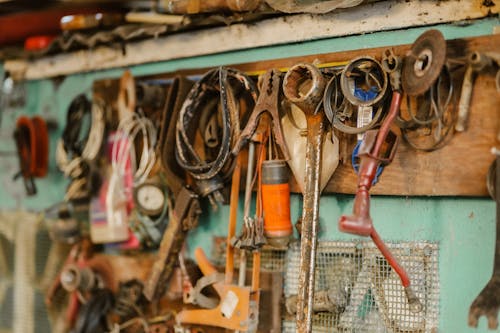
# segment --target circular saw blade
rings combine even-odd
[[[420,36],[413,44],[410,52],[405,58],[402,73],[402,85],[404,90],[407,94],[412,96],[421,95],[431,87],[440,74],[446,59],[446,42],[441,32],[437,30],[428,30]]]

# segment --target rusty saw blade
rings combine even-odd
[[[410,52],[405,58],[402,73],[402,83],[403,89],[407,94],[412,96],[421,95],[432,86],[440,74],[446,59],[446,42],[441,32],[437,30],[428,30],[420,36],[413,44]]]

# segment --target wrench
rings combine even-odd
[[[468,319],[468,326],[477,327],[479,317],[483,315],[487,316],[489,329],[496,329],[498,326],[498,312],[500,308],[500,189],[500,160],[500,156],[498,152],[496,152],[496,160],[490,168],[489,177],[489,181],[494,183],[494,189],[493,193],[496,201],[496,244],[494,262],[493,272],[492,276],[487,284],[473,302],[470,307]]]
[[[297,307],[297,333],[312,332],[312,323],[315,277],[315,262],[319,222],[320,181],[321,175],[322,147],[325,130],[325,116],[321,106],[321,101],[326,83],[320,71],[312,64],[300,63],[289,69],[285,76],[283,84],[283,90],[286,97],[304,112],[307,122],[307,140],[306,153],[305,184],[303,204],[301,235],[301,253],[299,277],[299,283],[301,287],[298,294]]]

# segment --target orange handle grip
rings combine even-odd
[[[262,198],[264,214],[264,229],[267,236],[272,237],[283,237],[290,236],[293,232],[290,215],[290,191],[288,183],[283,183],[281,184],[262,184]]]
[[[210,262],[206,256],[202,248],[198,247],[199,248],[196,248],[194,253],[195,259],[198,265],[204,276],[207,276],[212,274],[217,273],[217,271],[213,265]]]

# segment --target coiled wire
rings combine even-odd
[[[69,200],[81,198],[87,196],[90,190],[89,180],[90,174],[90,164],[96,160],[101,150],[106,130],[105,117],[105,103],[100,99],[96,98],[90,103],[84,95],[78,95],[69,106],[67,117],[67,122],[62,136],[58,141],[56,148],[56,163],[65,176],[73,179],[66,192],[65,200]],[[82,135],[82,124],[84,119],[90,111],[89,129],[87,135]]]
[[[155,151],[157,140],[157,131],[156,127],[151,120],[146,117],[140,112],[130,113],[121,120],[118,127],[112,147],[111,157],[111,162],[113,173],[124,175],[128,161],[130,161],[133,172],[133,176],[134,186],[143,183],[148,177],[156,162],[156,155]],[[135,143],[138,135],[141,135],[141,141],[142,146],[139,158],[137,155]]]
[[[408,118],[404,119],[400,113],[395,123],[401,128],[402,135],[406,142],[413,148],[417,150],[429,152],[443,147],[446,141],[453,132],[452,129],[457,119],[455,109],[451,104],[453,97],[454,89],[453,80],[449,66],[445,65],[440,75],[434,84],[425,94],[415,101],[419,104],[416,112],[412,105],[412,100],[408,95],[406,100],[407,108],[407,114]]]

